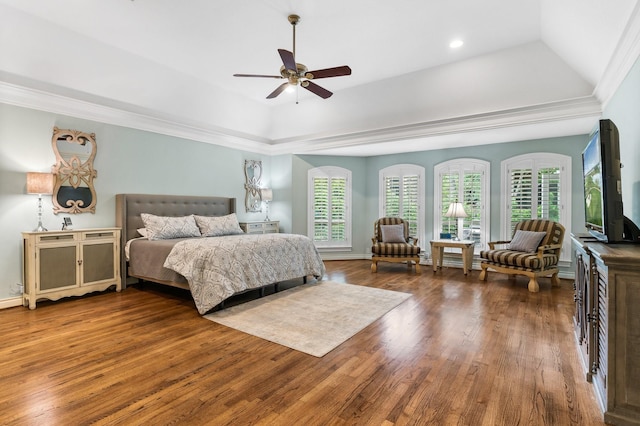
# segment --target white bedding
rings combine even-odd
[[[179,242],[175,245],[164,263],[164,267],[171,269],[182,275],[187,279],[197,308],[200,314],[204,314],[223,301],[234,294],[282,281],[311,275],[321,278],[325,272],[325,267],[312,241],[306,236],[295,234],[245,234],[220,237],[211,237],[191,239]]]

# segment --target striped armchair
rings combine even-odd
[[[508,241],[497,241],[488,243],[490,249],[480,251],[481,267],[480,280],[486,280],[488,269],[511,275],[524,275],[529,277],[528,288],[530,292],[539,292],[538,276],[550,276],[552,285],[559,286],[558,273],[558,264],[564,236],[565,228],[559,223],[541,219],[523,220],[516,225],[512,239]],[[535,233],[545,233],[540,241],[540,234]],[[507,247],[501,248],[495,248],[500,245]]]
[[[377,220],[374,225],[374,235],[372,239],[372,263],[371,268],[372,272],[377,272],[377,264],[379,261],[392,262],[406,262],[409,269],[414,263],[417,275],[421,273],[419,262],[420,247],[417,244],[419,239],[409,236],[408,222],[396,217],[385,217]]]

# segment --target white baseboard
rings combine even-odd
[[[12,297],[14,298],[4,299],[0,300],[0,309],[4,309],[13,307],[22,306],[22,297]]]
[[[354,260],[371,259],[371,255],[350,253],[332,252],[320,252],[320,257],[321,255],[322,260]]]

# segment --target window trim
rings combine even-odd
[[[313,168],[308,170],[308,184],[307,229],[307,235],[318,249],[329,250],[333,249],[345,251],[352,249],[352,172],[348,169],[336,166],[322,166]],[[314,179],[317,177],[330,178],[346,178],[345,195],[345,234],[346,240],[342,242],[333,240],[327,241],[314,241],[314,226],[315,222],[314,207],[315,194],[314,189]]]
[[[529,167],[537,172],[540,168],[551,167],[558,167],[560,170],[560,206],[559,221],[565,228],[563,247],[561,251],[560,261],[571,261],[571,245],[570,241],[571,219],[572,179],[571,165],[572,161],[571,157],[566,155],[557,153],[540,152],[524,154],[508,158],[501,162],[501,210],[500,215],[501,221],[500,238],[508,241],[511,237],[510,221],[511,223],[511,208],[509,199],[510,189],[510,170],[516,168],[526,168],[526,164],[533,164]],[[537,178],[537,173],[533,173],[533,175]]]
[[[423,166],[411,164],[396,164],[379,170],[379,185],[378,190],[379,210],[378,217],[382,217],[385,215],[386,195],[384,190],[385,186],[385,178],[389,176],[401,177],[407,175],[418,175],[418,194],[417,231],[418,245],[424,248],[426,243],[425,216],[425,169]]]

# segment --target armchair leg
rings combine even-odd
[[[552,286],[559,287],[560,287],[560,281],[558,277],[558,273],[554,273],[551,277],[551,282]]]
[[[485,281],[486,280],[487,270],[487,265],[483,264],[481,264],[481,271],[479,276],[479,280],[481,281]]]
[[[374,273],[378,272],[377,271],[377,261],[372,261],[371,267],[371,271]]]
[[[539,292],[539,286],[537,280],[535,276],[531,276],[528,285],[528,290],[531,292]]]
[[[418,261],[416,261],[415,264],[416,274],[421,274],[421,272],[420,265]]]

